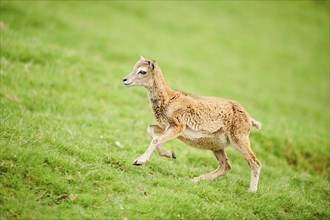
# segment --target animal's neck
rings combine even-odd
[[[151,87],[147,88],[150,101],[153,106],[155,105],[159,106],[162,105],[166,105],[169,101],[172,96],[173,96],[174,92],[168,85],[163,76],[162,72],[160,70],[155,73],[154,81],[153,79],[153,84]]]

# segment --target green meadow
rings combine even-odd
[[[329,1],[221,1],[217,2],[155,1],[13,1],[1,0],[0,9],[1,56],[0,129],[0,219],[226,219],[330,219],[329,85]],[[212,181],[191,182],[192,178],[215,169],[217,164],[212,152],[191,148],[176,139],[166,143],[165,147],[175,152],[177,160],[160,157],[155,151],[146,165],[138,167],[132,165],[133,161],[146,150],[150,141],[145,128],[154,123],[145,88],[125,88],[121,81],[132,69],[140,55],[157,61],[171,87],[198,95],[225,97],[240,102],[254,119],[263,122],[262,130],[252,129],[250,137],[252,148],[262,164],[258,192],[249,194],[250,169],[243,157],[234,148],[226,148],[232,168],[231,173]]]

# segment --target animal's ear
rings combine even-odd
[[[155,60],[152,60],[148,61],[149,65],[152,70],[156,69],[155,68],[156,61]]]
[[[140,56],[140,60],[145,60],[145,59],[141,54]]]

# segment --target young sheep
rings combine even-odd
[[[257,191],[258,180],[261,168],[261,164],[252,151],[250,147],[249,136],[251,125],[259,129],[261,128],[261,123],[253,119],[240,104],[234,101],[216,97],[209,97],[195,96],[184,92],[171,89],[166,82],[162,73],[159,67],[154,60],[149,60],[142,57],[134,67],[132,72],[122,80],[125,86],[142,86],[147,89],[149,98],[153,113],[159,125],[149,125],[147,131],[152,140],[147,150],[133,162],[138,166],[144,164],[149,158],[156,147],[161,157],[176,158],[174,153],[163,148],[161,144],[177,137],[182,141],[189,145],[197,148],[211,150],[214,154],[218,162],[218,167],[215,171],[193,178],[194,182],[205,179],[213,179],[225,174],[232,169],[225,152],[225,148],[230,144],[241,153],[251,168],[251,177],[249,191],[253,192]]]

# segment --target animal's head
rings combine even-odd
[[[156,62],[153,60],[149,60],[142,57],[140,59],[135,65],[132,72],[126,76],[123,80],[123,84],[126,86],[141,86],[148,87],[152,86],[153,82],[153,78],[156,67]]]

